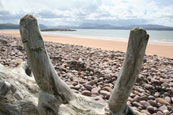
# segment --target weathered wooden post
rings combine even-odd
[[[34,76],[37,83],[40,88],[38,109],[39,108],[40,115],[77,115],[75,114],[84,115],[84,114],[91,115],[104,115],[108,114],[123,115],[129,115],[129,113],[136,113],[128,107],[126,103],[127,103],[127,99],[131,91],[134,84],[135,80],[139,73],[143,60],[147,43],[149,37],[145,30],[138,28],[131,31],[129,39],[128,47],[125,60],[117,82],[114,89],[111,97],[108,104],[101,104],[94,101],[93,100],[83,96],[75,94],[71,92],[69,87],[58,77],[52,65],[45,49],[43,40],[38,27],[37,21],[34,17],[30,15],[25,15],[20,21],[20,31],[22,39],[27,56],[29,62]]]
[[[30,15],[27,15],[23,17],[20,22],[20,31],[25,50],[26,50],[27,57],[30,64],[31,68],[32,71],[36,81],[41,90],[39,96],[39,105],[40,113],[43,115],[47,115],[51,113],[57,113],[56,109],[57,109],[59,105],[68,103],[68,102],[74,98],[74,96],[67,85],[58,77],[51,63],[44,46],[44,43],[38,27],[37,21],[34,17]]]
[[[126,103],[127,103],[127,100],[131,92],[136,79],[141,69],[142,63],[143,63],[143,59],[148,41],[149,37],[149,36],[146,32],[146,31],[140,28],[136,28],[130,32],[129,40],[128,44],[128,48],[127,48],[125,60],[124,60],[122,69],[121,70],[117,81],[113,90],[113,92],[109,100],[109,106],[111,111],[115,114],[124,114],[128,112],[129,110],[129,109]]]

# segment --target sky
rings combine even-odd
[[[167,26],[173,26],[173,0],[0,0],[0,23],[15,23],[15,24],[19,23],[21,17],[27,14],[31,14],[37,18],[40,24],[49,25],[54,26],[59,25],[78,26],[82,24],[97,24],[104,25],[108,24],[116,26],[126,26],[130,25],[149,24],[155,24]]]

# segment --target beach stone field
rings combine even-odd
[[[67,83],[73,92],[87,96],[92,97],[93,99],[104,103],[104,102],[108,101],[121,68],[125,57],[125,53],[118,51],[112,51],[97,49],[86,47],[81,46],[64,44],[49,42],[45,42],[45,46],[48,54],[59,77]],[[128,99],[128,105],[137,110],[148,115],[173,115],[173,58],[167,58],[163,57],[147,55],[144,58],[143,66],[134,86],[133,90]],[[26,61],[27,57],[20,38],[18,38],[8,35],[0,35],[0,63],[6,66],[13,67],[17,67],[22,63],[20,62]]]

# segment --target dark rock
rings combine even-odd
[[[80,80],[79,83],[81,84],[85,84],[87,82],[83,80]]]
[[[91,92],[87,90],[83,90],[85,91],[82,91],[82,95],[89,96],[91,96]]]
[[[78,84],[78,81],[74,81],[70,84],[74,85],[74,86]]]
[[[147,101],[151,104],[150,105],[154,106],[152,107],[157,107],[158,109],[159,106],[155,101],[151,100]]]
[[[136,95],[132,93],[131,92],[130,97],[134,98]]]
[[[148,106],[147,109],[152,115],[154,112],[155,112],[153,107],[152,106]]]
[[[92,86],[86,84],[82,85],[88,90],[91,91],[92,90]]]
[[[138,107],[142,106],[137,102],[133,102],[132,105],[138,108]]]
[[[148,99],[154,100],[156,98],[154,96],[150,95],[149,94]]]
[[[79,90],[81,86],[79,85],[77,85],[73,87],[77,90]]]
[[[173,106],[169,105],[167,106],[168,110],[169,111],[173,111]]]
[[[83,70],[81,71],[86,70],[86,64],[82,62],[78,61],[71,61],[67,62],[67,63],[70,68],[70,69],[74,69],[79,71]]]

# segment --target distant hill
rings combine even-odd
[[[141,27],[147,30],[173,30],[173,27],[164,26],[160,25],[149,24],[147,25],[133,25],[129,26],[129,28],[140,27]]]
[[[73,29],[63,29],[57,28],[59,29],[55,28],[51,28],[53,29],[41,29],[41,31],[77,31]]]
[[[61,25],[55,26],[46,26],[42,24],[39,24],[41,30],[42,29],[125,29],[129,30],[135,27],[141,27],[147,30],[168,30],[173,31],[173,27],[164,26],[160,25],[149,24],[145,25],[138,25],[122,26],[117,26],[106,24],[102,24],[88,23],[84,23],[78,26],[65,26]],[[19,25],[17,24],[8,23],[4,24],[0,24],[0,29],[19,29]]]
[[[47,29],[48,27],[42,24],[39,24],[40,29]]]
[[[19,25],[18,24],[6,23],[4,24],[0,24],[0,29],[19,29]],[[46,29],[48,27],[42,24],[39,24],[40,28],[42,29]]]
[[[107,24],[102,24],[104,25],[100,24],[96,24],[88,23],[84,23],[78,26],[80,27],[77,28],[84,29],[114,29],[114,26]]]
[[[0,24],[0,29],[19,29],[19,25],[10,23],[5,23],[7,24]]]
[[[79,27],[77,26],[70,26],[62,25],[59,25],[55,26],[48,26],[47,30],[48,29],[56,29],[54,28],[59,29],[77,29]]]
[[[81,29],[131,29],[135,27],[141,27],[147,30],[169,30],[173,31],[173,27],[164,26],[160,25],[149,24],[145,25],[137,25],[123,26],[115,26],[107,24],[102,25],[100,24],[86,23],[81,24],[78,28]]]

